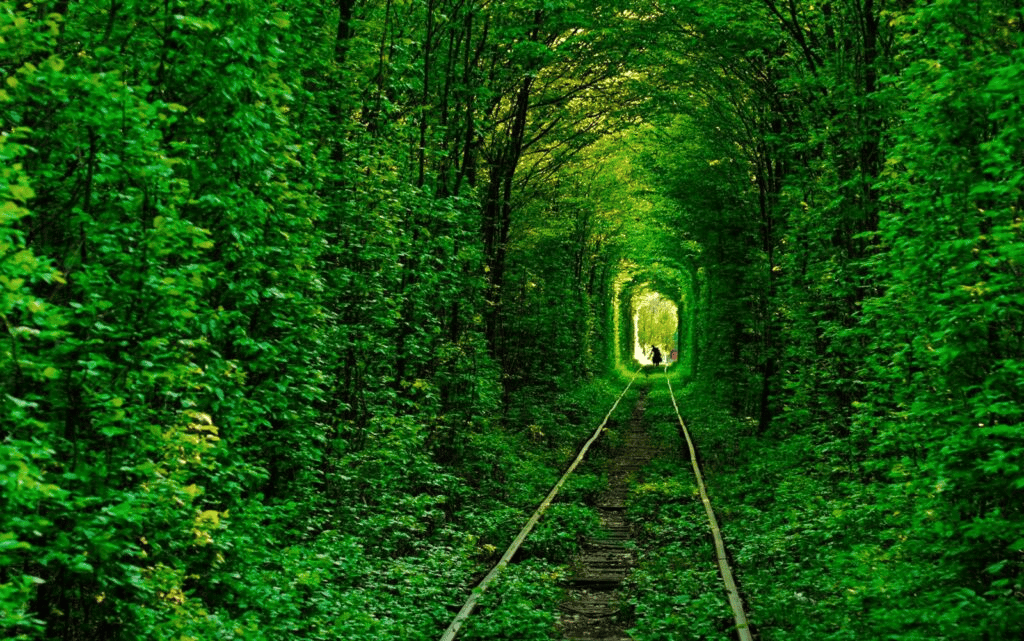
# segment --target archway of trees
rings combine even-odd
[[[463,590],[576,438],[606,387],[635,355],[634,341],[665,342],[670,320],[638,303],[655,294],[673,302],[679,359],[671,374],[686,380],[691,413],[716,445],[722,477],[747,479],[733,512],[762,526],[742,533],[741,571],[760,611],[762,638],[902,638],[926,628],[934,638],[1012,638],[1024,625],[1021,578],[1024,567],[1024,267],[1023,16],[1007,1],[615,0],[273,0],[43,0],[0,3],[0,637],[20,639],[428,638],[447,613],[446,595]],[[572,537],[550,535],[534,557],[570,555]],[[559,523],[567,529],[586,520],[566,507]],[[528,618],[530,587],[510,601]],[[537,586],[552,572],[524,564]]]

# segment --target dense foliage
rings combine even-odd
[[[585,28],[614,13],[570,5],[497,7],[488,2],[233,2],[61,1],[0,4],[0,154],[3,158],[0,230],[1,402],[0,429],[0,634],[6,638],[427,638],[435,633],[479,569],[564,459],[579,425],[589,429],[590,407],[555,397],[580,371],[566,360],[569,348],[587,344],[592,293],[609,277],[585,206],[565,215],[579,222],[571,237],[539,241],[531,256],[579,243],[577,264],[536,292],[525,287],[529,264],[509,259],[513,214],[533,186],[617,126],[618,101],[590,101],[616,84],[626,44]],[[580,312],[542,369],[522,360],[554,322],[547,301]],[[536,405],[523,401],[522,390],[544,390]]]
[[[44,0],[0,5],[0,636],[20,639],[432,638],[602,408],[608,389],[577,382],[624,366],[633,354],[633,313],[655,292],[675,304],[676,374],[690,376],[689,406],[736,535],[738,570],[763,638],[906,638],[925,628],[935,638],[1008,637],[1024,626],[1024,342],[1024,131],[1024,15],[1007,0],[652,1],[540,0],[274,0]],[[468,631],[482,638],[513,635],[517,616],[534,616],[537,639],[550,633],[550,618],[529,605],[546,599],[588,516],[565,505],[494,600],[513,609]],[[687,492],[671,466],[637,494],[638,514],[651,513],[653,544],[675,556],[638,574],[638,585],[664,585],[686,574],[677,540],[696,540],[686,509],[661,504]],[[663,629],[679,602],[647,602],[638,590],[635,612]]]
[[[1019,6],[1003,2],[788,2],[744,0],[713,5],[683,1],[658,4],[670,56],[663,56],[662,126],[649,145],[649,179],[661,197],[676,202],[677,237],[700,245],[697,350],[700,365],[690,408],[700,419],[706,452],[736,474],[719,483],[742,518],[732,525],[741,547],[736,554],[763,638],[909,638],[918,634],[957,639],[1011,637],[1024,623],[1024,511],[1024,433],[1021,388],[1024,283],[1021,272],[1024,138],[1020,129],[1023,31]],[[737,456],[723,459],[720,429],[742,444]]]

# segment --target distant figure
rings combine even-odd
[[[678,350],[673,349],[670,354],[670,357],[669,362],[676,362],[678,359]]]
[[[662,360],[661,352],[657,347],[652,345],[652,361],[655,366],[659,366],[661,364]]]

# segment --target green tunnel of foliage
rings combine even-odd
[[[1024,625],[1024,342],[1024,97],[1024,20],[1017,5],[997,0],[637,2],[432,0],[255,1],[54,0],[0,3],[0,636],[17,639],[433,638],[604,402],[608,389],[578,381],[613,371],[632,354],[631,295],[647,289],[678,302],[679,370],[735,543],[737,566],[762,638],[1009,638]],[[518,568],[509,604],[524,617],[551,596],[552,572],[534,559]],[[564,559],[574,534],[546,533],[534,556]],[[550,615],[534,614],[536,639],[549,637]],[[657,624],[671,639],[671,613]]]

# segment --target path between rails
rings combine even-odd
[[[594,505],[599,514],[602,528],[607,537],[594,536],[587,540],[568,580],[567,596],[560,605],[558,626],[563,637],[568,640],[630,641],[626,631],[629,622],[623,615],[627,610],[620,605],[619,591],[636,562],[635,556],[627,545],[631,538],[630,528],[626,520],[625,512],[630,480],[660,452],[643,424],[647,393],[645,389],[641,389],[621,446],[607,464],[608,486],[599,496]]]

